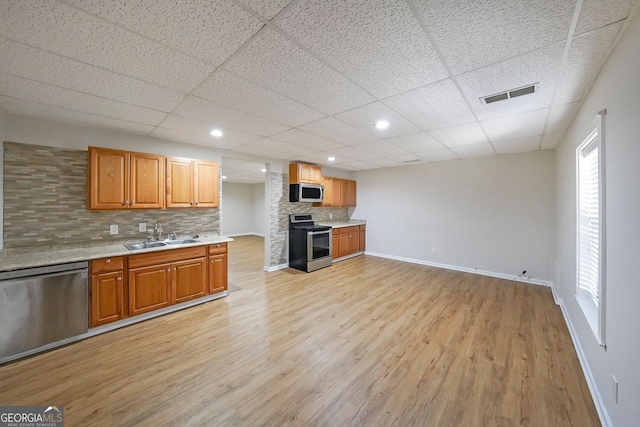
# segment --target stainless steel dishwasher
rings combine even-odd
[[[0,364],[38,351],[64,344],[72,338],[87,332],[88,328],[88,262],[71,263],[19,270],[0,272]]]

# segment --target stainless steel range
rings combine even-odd
[[[315,225],[311,214],[291,214],[289,217],[290,228],[289,229],[289,266],[303,271],[310,272],[332,265],[332,227],[328,226],[319,226]]]

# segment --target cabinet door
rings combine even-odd
[[[299,178],[300,182],[308,183],[321,184],[322,182],[321,167],[319,166],[300,163],[298,167]]]
[[[324,198],[323,202],[318,202],[313,204],[313,206],[318,207],[323,207],[332,206],[332,187],[331,183],[335,179],[327,177],[322,177],[321,181],[324,188]]]
[[[353,232],[349,233],[349,254],[354,253],[359,251],[359,231],[355,231],[357,232]]]
[[[218,163],[214,162],[198,161],[194,161],[194,179],[195,207],[206,208],[219,206],[219,172]]]
[[[102,210],[126,209],[129,204],[129,180],[128,176],[129,162],[129,154],[125,151],[89,147],[89,209]]]
[[[166,206],[169,208],[192,207],[194,202],[193,193],[193,165],[191,159],[167,158],[166,163]]]
[[[94,327],[119,320],[123,317],[123,271],[117,271],[108,273],[91,276],[91,317],[90,326]]]
[[[337,258],[340,256],[339,253],[339,234],[335,232],[337,231],[333,229],[332,238],[332,258]]]
[[[351,253],[351,246],[350,248],[351,243],[350,239],[351,239],[350,235],[351,233],[344,232],[344,233],[341,232],[338,239],[339,239],[338,245],[339,249],[338,253],[338,257],[342,257],[347,255]]]
[[[348,182],[347,180],[347,205],[345,206],[352,207],[356,207],[356,181],[349,180]]]
[[[129,270],[129,314],[133,316],[168,306],[171,302],[171,297],[170,293],[171,285],[171,276],[172,264],[162,264],[148,267],[142,267]]]
[[[365,225],[361,225],[360,228],[359,235],[360,233],[359,242],[359,251],[365,251],[366,247],[366,229]]]
[[[176,262],[172,264],[173,294],[172,303],[179,303],[204,296],[206,292],[206,268],[205,257],[200,258]]]
[[[137,209],[162,209],[164,206],[165,195],[164,182],[164,171],[165,163],[164,156],[140,153],[130,153],[130,171],[130,208]]]
[[[212,294],[226,290],[228,287],[227,262],[227,254],[221,254],[217,255],[209,255],[209,293]]]
[[[346,207],[348,206],[349,198],[349,184],[347,180],[340,180],[340,205],[338,206]]]

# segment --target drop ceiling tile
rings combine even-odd
[[[243,144],[220,138],[214,138],[200,134],[196,134],[182,131],[164,128],[155,128],[150,134],[150,136],[163,139],[194,144],[222,149],[233,149]]]
[[[283,160],[293,158],[290,154],[264,148],[247,145],[243,145],[238,147],[232,150],[240,153],[245,153],[265,158],[266,159],[278,159]]]
[[[626,19],[629,15],[637,1],[635,0],[585,0],[582,5],[578,22],[576,27],[575,34],[578,35],[604,26],[616,22]]]
[[[215,65],[219,66],[261,28],[264,24],[230,0],[182,0],[178,2],[172,1],[142,0],[131,1],[123,0],[113,0],[106,2],[102,0],[64,0],[68,3],[132,31],[146,36],[156,41]]]
[[[415,0],[416,7],[439,48],[455,75],[565,40],[570,26],[576,0],[489,1],[465,0],[461,1],[439,0]]]
[[[554,149],[558,146],[562,139],[563,135],[564,134],[558,133],[556,134],[545,134],[543,137],[541,144],[541,150]]]
[[[517,153],[521,153],[537,151],[539,150],[542,137],[540,136],[535,136],[533,137],[521,138],[517,139],[495,142],[492,143],[493,146],[497,154]]]
[[[154,130],[152,126],[91,114],[84,112],[66,109],[3,96],[0,95],[0,110],[10,113],[49,120],[75,124],[117,129],[136,134],[141,134],[145,135]]]
[[[215,127],[236,129],[262,136],[269,136],[273,134],[287,130],[287,126],[264,119],[239,111],[213,103],[204,99],[193,96],[189,96],[186,100],[177,107],[173,112],[178,115],[185,117],[189,117],[207,123],[212,123]]]
[[[289,154],[289,157],[302,156],[310,154],[316,152],[316,150],[307,147],[301,146],[278,140],[269,138],[264,138],[257,141],[251,143],[250,146],[262,148],[270,150],[278,151],[284,153]]]
[[[214,119],[208,121],[204,121],[186,117],[170,114],[160,123],[159,127],[171,130],[197,135],[205,140],[211,140],[213,145],[216,140],[223,140],[237,144],[244,144],[256,141],[262,138],[261,136],[228,128],[220,128],[223,132],[223,136],[219,138],[214,137],[209,134],[211,130],[218,127]]]
[[[334,117],[373,136],[377,136],[380,138],[386,138],[419,132],[421,130],[415,126],[382,102],[376,102],[335,115]],[[385,129],[379,129],[375,128],[375,123],[381,120],[389,121],[389,127]]]
[[[423,130],[428,130],[472,122],[476,119],[452,79],[447,79],[385,99],[383,102]]]
[[[208,75],[215,70],[214,66],[164,46],[145,37],[138,35],[60,2],[53,0],[44,0],[39,2],[24,1],[16,2],[0,2],[0,35],[47,51],[168,88],[183,92],[189,92]]]
[[[443,150],[439,150],[420,153],[416,153],[421,157],[430,162],[434,162],[456,160],[460,158],[457,155],[451,151],[447,149]]]
[[[384,141],[395,145],[407,151],[414,153],[429,151],[440,150],[445,149],[445,147],[437,141],[426,132],[421,132],[415,134],[407,135],[386,139]]]
[[[328,63],[379,98],[385,98],[448,77],[448,73],[438,57],[436,52],[405,1],[371,0],[333,1],[319,0],[301,0],[275,20],[275,24]]]
[[[374,141],[355,146],[354,148],[377,155],[383,157],[400,156],[409,154],[409,152],[401,148],[386,141]]]
[[[395,167],[402,166],[405,164],[401,161],[399,161],[393,160],[389,158],[374,158],[376,159],[372,159],[366,160],[366,163],[373,165],[380,168],[385,167]]]
[[[296,127],[325,117],[325,114],[297,102],[232,74],[219,68],[213,75],[192,93],[197,96],[225,106],[292,127]]]
[[[380,168],[380,166],[365,162],[359,161],[353,161],[355,162],[350,162],[344,163],[340,165],[340,169],[342,169],[352,171],[367,170],[372,169],[376,169]],[[394,166],[398,165],[399,164],[394,164]]]
[[[564,49],[564,43],[558,43],[553,45],[489,65],[489,66],[457,76],[457,80],[464,94],[467,98],[479,119],[484,120],[549,107],[551,102],[556,78]],[[480,102],[480,97],[491,95],[533,84],[538,83],[535,93],[484,105]]]
[[[7,96],[37,103],[74,110],[116,119],[135,122],[150,125],[156,125],[165,117],[166,113],[102,98],[38,82],[0,73],[0,93]]]
[[[291,129],[287,131],[273,136],[271,138],[311,148],[317,151],[323,151],[337,149],[345,146],[341,144],[295,129]]]
[[[480,122],[490,140],[494,142],[528,137],[542,135],[549,110],[547,108],[533,111],[482,121]]]
[[[434,130],[428,132],[429,135],[446,147],[455,147],[467,145],[473,145],[488,142],[486,137],[478,122],[472,123]]]
[[[348,159],[336,159],[336,161],[328,161],[328,153],[324,152],[316,152],[311,154],[303,156],[297,156],[293,158],[293,161],[305,162],[307,163],[332,167],[336,168],[349,161]]]
[[[270,20],[278,14],[285,6],[291,2],[291,0],[242,0],[242,2],[248,6],[257,13],[268,20]]]
[[[573,103],[571,104],[559,105],[552,107],[545,132],[551,134],[565,132],[571,123],[577,112],[580,106],[580,103]]]
[[[394,161],[398,162],[402,164],[413,164],[426,163],[426,161],[419,156],[415,155],[417,154],[407,153],[409,154],[388,157],[388,159]]]
[[[327,154],[335,156],[337,160],[346,158],[346,159],[359,161],[372,159],[377,157],[377,155],[372,153],[363,151],[353,147],[345,147],[328,151]]]
[[[623,23],[617,23],[573,38],[565,66],[560,77],[555,102],[557,104],[564,104],[581,101],[593,80],[599,71],[614,40],[622,27]]]
[[[7,61],[0,61],[0,72],[9,74],[77,91],[139,106],[167,112],[176,107],[186,94],[109,71],[57,55],[0,37],[0,58],[12,58]]]
[[[226,63],[223,67],[246,79],[327,114],[332,114],[350,109],[374,101],[373,97],[274,30],[265,29],[244,49]]]
[[[325,118],[299,127],[300,130],[346,145],[354,145],[378,139],[380,136],[364,132],[337,119],[329,116]]]
[[[495,154],[495,152],[490,143],[485,143],[481,144],[473,145],[457,147],[451,149],[453,152],[462,158],[475,158],[480,157],[491,156]]]

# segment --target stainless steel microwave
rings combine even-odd
[[[324,198],[324,187],[321,185],[300,183],[302,184],[290,184],[290,202],[323,202]]]

